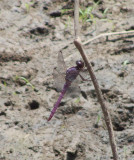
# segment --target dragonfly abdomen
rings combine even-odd
[[[59,106],[62,99],[67,90],[71,84],[68,80],[64,85],[63,89],[57,101],[54,106],[53,110],[52,110],[50,115],[48,119],[48,121],[50,121],[56,111]]]

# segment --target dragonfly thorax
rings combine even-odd
[[[77,67],[72,67],[68,69],[67,68],[66,75],[65,79],[71,82],[75,80],[79,73],[80,72]]]

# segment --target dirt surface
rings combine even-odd
[[[11,0],[1,0],[0,3],[0,93],[0,160],[108,160],[113,159],[109,142],[109,139],[103,116],[92,82],[85,82],[80,84],[81,92],[79,96],[75,97],[65,97],[53,118],[50,122],[46,122],[51,110],[59,95],[53,87],[53,69],[57,63],[57,57],[59,50],[62,50],[65,61],[68,67],[74,66],[76,60],[81,58],[78,52],[73,45],[74,34],[73,25],[73,1],[69,0],[64,2],[59,0],[33,0],[31,3],[25,0],[21,1]],[[119,156],[123,160],[134,160],[134,34],[112,36],[104,37],[84,46],[85,51],[90,62],[92,62],[93,68],[112,118]],[[93,37],[102,33],[125,31],[134,30],[134,1],[130,0],[121,0],[117,1],[111,0],[101,0],[95,7],[93,1],[81,1],[81,7],[86,9],[91,6],[94,6],[90,16],[91,21],[86,22],[87,19],[81,20],[81,38],[83,42]]]

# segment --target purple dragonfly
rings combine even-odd
[[[62,79],[63,74],[64,76],[64,87],[63,85],[62,90],[58,99],[56,103],[55,103],[50,115],[48,119],[49,122],[55,113],[60,104],[61,101],[67,90],[68,90],[72,83],[77,77],[79,75],[82,80],[85,81],[85,80],[80,74],[80,70],[81,72],[84,68],[84,62],[80,60],[77,60],[76,62],[76,66],[70,68],[66,70],[65,63],[63,57],[62,52],[59,52],[58,55],[58,64],[57,68],[54,68],[54,72],[53,73],[54,79],[57,79],[57,81],[55,81],[55,88],[56,86],[57,90],[61,90],[61,86],[58,86],[63,84],[61,83],[60,83]],[[63,71],[60,70],[64,69],[63,70]]]

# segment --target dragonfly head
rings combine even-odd
[[[80,69],[84,68],[84,62],[80,60],[77,60],[76,63],[78,69]]]

